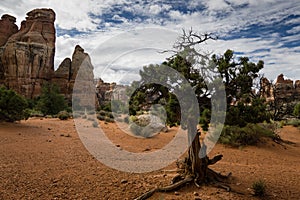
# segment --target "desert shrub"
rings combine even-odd
[[[129,118],[129,122],[135,122],[139,119],[134,115],[131,115]]]
[[[106,116],[106,111],[102,110],[100,110],[99,113],[99,115],[104,116]]]
[[[299,119],[300,119],[300,103],[299,103],[297,104],[296,104],[293,111],[293,115]]]
[[[107,111],[106,116],[112,119],[115,117],[113,115],[112,112],[108,112]]]
[[[234,126],[227,126],[229,125],[224,126],[219,139],[219,142],[223,144],[227,144],[233,146],[256,145],[259,142],[262,137],[269,137],[273,139],[274,138],[278,136],[271,130],[267,128],[257,124],[248,124],[244,127]]]
[[[254,192],[254,195],[257,196],[261,197],[265,196],[266,192],[266,185],[264,181],[262,180],[257,180],[259,181],[255,181],[252,185],[252,188]]]
[[[34,109],[28,109],[28,114],[29,112],[30,117],[43,117],[44,115],[41,111]]]
[[[286,125],[290,125],[295,127],[299,127],[300,125],[300,119],[289,119],[288,121],[287,119]]]
[[[93,127],[96,128],[98,127],[98,122],[96,121],[95,120],[92,124]]]
[[[105,120],[105,116],[98,114],[97,117],[97,119],[102,121]]]
[[[112,123],[114,122],[114,119],[109,117],[105,117],[105,122]]]
[[[44,115],[55,115],[61,111],[67,109],[67,106],[63,95],[60,94],[59,89],[56,85],[50,84],[46,84],[42,87],[42,91],[37,102],[36,108],[41,111]]]
[[[30,115],[29,109],[28,108],[28,104],[25,98],[19,95],[15,92],[12,90],[7,89],[3,87],[0,87],[0,121],[6,121],[11,122],[18,121],[23,119],[27,119]]]
[[[60,111],[57,115],[57,117],[61,120],[66,120],[70,118],[70,114],[66,111]]]

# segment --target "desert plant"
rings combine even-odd
[[[248,124],[244,127],[234,126],[227,126],[229,125],[224,126],[219,139],[219,142],[223,144],[227,144],[231,146],[239,146],[250,145],[254,145],[258,143],[262,137],[268,137],[274,139],[279,136],[277,136],[277,134],[268,128],[258,124]]]
[[[57,117],[61,120],[66,120],[70,118],[70,114],[66,111],[60,111],[57,115]]]
[[[287,120],[286,125],[290,125],[295,127],[299,127],[300,125],[300,119],[289,119],[291,120]]]
[[[254,195],[257,196],[262,197],[266,195],[266,185],[264,181],[262,180],[257,180],[259,181],[255,181],[252,185],[252,188],[254,192]]]
[[[299,103],[297,104],[296,104],[293,111],[293,115],[298,118],[300,119],[300,103]]]
[[[7,89],[3,87],[0,87],[0,121],[6,121],[11,122],[18,121],[23,119],[27,119],[30,115],[28,107],[28,104],[24,97],[21,96],[12,90]]]
[[[97,114],[97,119],[102,121],[105,120],[105,116],[99,114],[98,116]]]
[[[98,122],[96,121],[95,120],[92,124],[93,127],[96,128],[98,127]]]
[[[100,110],[99,113],[99,115],[104,116],[106,115],[106,111],[102,110]]]
[[[36,108],[41,111],[44,115],[55,115],[59,112],[63,110],[67,109],[67,106],[63,95],[60,94],[59,89],[56,85],[52,84],[45,84],[42,89],[41,96],[40,94],[39,99],[37,102]]]

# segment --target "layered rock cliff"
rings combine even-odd
[[[75,48],[74,53],[73,51],[72,59],[66,57],[55,72],[52,78],[52,82],[58,85],[62,94],[64,94],[67,99],[71,100],[75,81],[81,82],[83,81],[82,86],[86,85],[86,84],[90,85],[90,83],[93,84],[94,77],[93,74],[93,66],[91,62],[90,56],[86,53],[85,53],[83,48],[81,46],[77,45]],[[94,92],[94,87],[93,90]]]
[[[2,19],[0,31],[5,32],[0,39],[3,45],[0,50],[1,61],[0,62],[0,82],[10,88],[28,98],[32,98],[39,95],[41,91],[41,87],[44,82],[50,81],[53,75],[54,71],[55,39],[55,26],[54,28],[55,15],[54,11],[50,9],[35,9],[27,13],[26,20],[22,22],[20,30],[16,32],[16,26],[14,26],[15,18],[6,15],[2,15]],[[6,32],[3,29],[2,24],[10,28]]]

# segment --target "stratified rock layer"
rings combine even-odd
[[[22,22],[20,30],[16,33],[10,36],[6,43],[0,51],[1,58],[0,69],[0,77],[2,71],[2,82],[9,88],[28,98],[32,98],[40,94],[42,85],[46,81],[51,80],[54,70],[55,40],[55,26],[54,28],[55,15],[54,11],[50,9],[36,9],[27,13],[26,20]]]

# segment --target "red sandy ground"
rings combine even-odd
[[[121,172],[107,167],[92,156],[84,147],[76,131],[73,120],[62,121],[58,119],[46,119],[33,118],[19,123],[0,123],[0,199],[109,199],[113,200],[120,199],[132,199],[155,187],[168,185],[176,173],[168,171],[176,168],[175,163],[164,169],[150,173],[138,174]],[[267,196],[263,199],[300,199],[300,130],[294,127],[287,126],[280,130],[280,134],[283,139],[295,143],[282,145],[269,141],[254,147],[246,147],[238,149],[231,148],[218,144],[210,154],[210,157],[220,153],[224,155],[223,160],[211,167],[216,171],[226,174],[232,171],[231,187],[245,194],[229,192],[222,189],[209,186],[202,186],[198,188],[193,185],[184,186],[176,192],[164,193],[157,193],[149,199],[193,199],[258,199],[251,195],[251,184],[261,178],[265,181],[267,188]],[[122,149],[134,152],[152,151],[161,148],[171,140],[176,132],[174,128],[167,133],[161,133],[150,139],[134,138],[120,131],[114,123],[105,124],[100,122],[101,127],[112,141]]]

